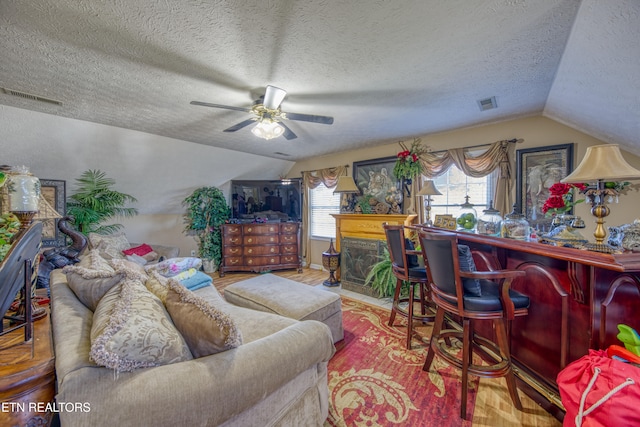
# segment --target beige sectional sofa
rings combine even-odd
[[[50,282],[52,310],[51,314],[56,362],[57,402],[73,402],[80,410],[59,413],[62,427],[83,426],[177,426],[321,426],[328,415],[327,363],[335,351],[330,330],[326,325],[317,321],[298,321],[273,314],[235,306],[224,301],[214,287],[208,286],[193,293],[220,307],[233,319],[242,336],[242,345],[214,354],[185,361],[121,372],[97,365],[90,359],[93,312],[80,301],[68,284],[66,275],[59,269],[52,273]]]

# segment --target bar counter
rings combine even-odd
[[[640,332],[640,253],[606,254],[571,248],[553,246],[532,241],[522,241],[497,237],[485,236],[461,231],[456,233],[460,243],[468,245],[472,250],[478,270],[515,269],[525,271],[527,276],[513,281],[512,288],[529,296],[531,302],[528,315],[512,321],[511,336],[512,353],[521,389],[545,406],[552,413],[562,408],[556,382],[556,376],[566,365],[586,354],[589,349],[604,349],[613,344],[623,345],[616,338],[618,324],[625,323]],[[490,325],[482,325],[489,322],[477,322],[476,330],[479,334],[495,339]]]

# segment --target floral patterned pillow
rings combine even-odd
[[[164,365],[194,359],[184,339],[174,325],[162,302],[157,297],[147,290],[140,280],[127,278],[111,289],[100,301],[94,313],[91,334],[91,345],[90,358],[98,365],[113,369],[117,372],[128,372],[138,368]]]

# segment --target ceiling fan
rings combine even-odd
[[[288,127],[283,122],[283,120],[303,121],[331,125],[334,121],[333,117],[295,113],[289,113],[281,111],[280,106],[286,95],[286,91],[269,84],[266,88],[265,95],[258,100],[256,100],[251,108],[238,107],[195,101],[191,101],[190,104],[209,107],[226,109],[245,112],[253,114],[253,117],[236,124],[224,130],[224,132],[234,132],[243,128],[257,121],[256,126],[252,129],[252,133],[257,136],[266,139],[271,139],[282,135],[288,140],[297,138],[297,135]]]

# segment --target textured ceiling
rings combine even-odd
[[[632,152],[640,153],[640,2],[633,0],[552,0],[538,1],[516,0],[363,0],[346,2],[342,0],[236,0],[232,1],[138,0],[1,0],[0,5],[0,86],[59,101],[59,106],[0,93],[1,104],[166,136],[203,144],[291,160],[398,141],[434,133],[532,115],[543,114],[609,142],[619,143]],[[249,108],[269,83],[287,90],[282,111],[333,116],[334,125],[286,121],[299,138],[289,141],[281,137],[267,142],[252,136],[250,126],[230,134],[223,130],[250,117],[247,113],[189,105],[192,100]],[[476,101],[495,95],[499,108],[482,112]]]

